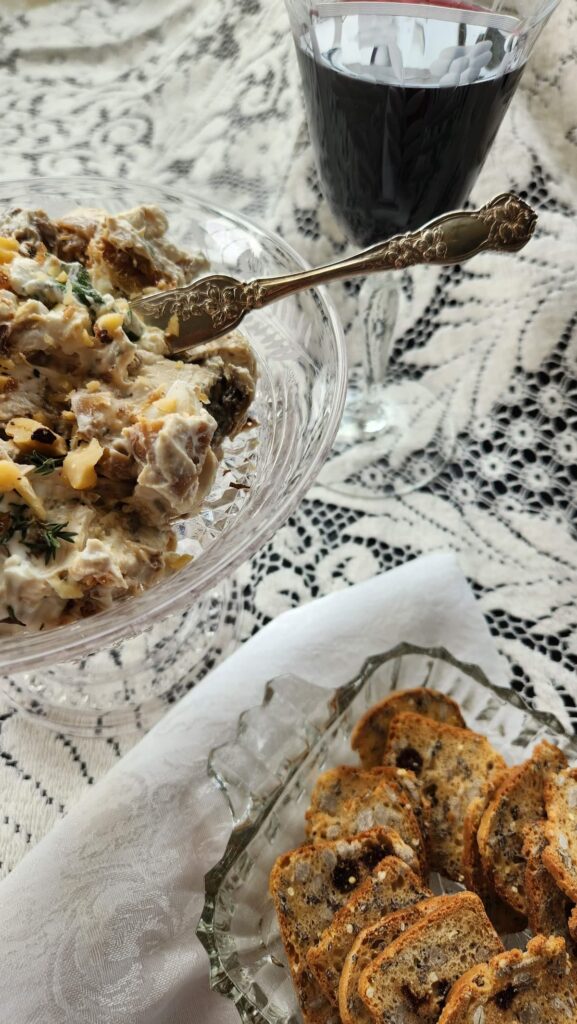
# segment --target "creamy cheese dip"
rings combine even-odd
[[[256,373],[254,355],[247,341],[237,332],[195,350],[188,361],[169,359],[163,332],[140,321],[129,309],[129,300],[141,294],[186,284],[207,267],[204,260],[181,251],[166,240],[167,220],[158,208],[145,206],[114,215],[97,210],[79,210],[53,222],[41,211],[12,211],[0,221],[0,635],[58,625],[109,607],[115,600],[141,591],[189,560],[176,552],[175,520],[197,514],[212,484],[225,437],[233,436],[244,427],[254,392]]]

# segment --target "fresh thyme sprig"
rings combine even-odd
[[[28,534],[23,543],[32,555],[44,556],[46,566],[55,558],[62,542],[73,543],[76,536],[75,532],[67,531],[68,522],[60,523],[56,522],[46,523],[36,520],[32,527],[31,534]]]
[[[34,472],[40,475],[49,475],[62,465],[64,456],[58,457],[52,457],[44,455],[37,451],[33,451],[30,457],[30,460],[35,466]]]
[[[9,511],[3,512],[0,516],[0,546],[5,547],[12,538],[19,532],[20,538],[24,543],[26,534],[31,522],[27,515],[27,511],[26,506],[15,503],[10,503],[9,507]]]
[[[32,555],[43,557],[46,565],[55,558],[58,550],[63,542],[73,543],[77,533],[66,530],[68,522],[60,523],[56,522],[46,523],[28,516],[26,507],[12,502],[9,507],[10,511],[0,515],[0,547],[7,549],[7,545],[17,534],[22,543]]]

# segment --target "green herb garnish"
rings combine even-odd
[[[10,503],[10,511],[0,515],[0,546],[6,548],[9,541],[18,535],[21,542],[31,554],[39,557],[43,556],[46,566],[54,558],[63,541],[72,544],[76,536],[75,532],[67,531],[68,522],[60,523],[55,522],[46,523],[29,516],[26,506],[14,503]]]
[[[50,457],[45,455],[35,450],[31,455],[30,460],[35,466],[34,472],[40,475],[49,475],[62,465],[64,456]]]
[[[75,532],[67,531],[68,522],[60,523],[45,523],[35,519],[31,532],[23,542],[30,553],[34,555],[43,556],[46,566],[55,558],[62,542],[73,543],[76,536]]]
[[[123,329],[129,340],[133,343],[139,341],[142,331],[142,325],[130,308],[126,312],[123,324]]]
[[[83,304],[94,311],[104,304],[103,296],[94,288],[87,269],[78,263],[70,271],[69,278],[73,295]]]
[[[9,507],[10,511],[0,514],[0,546],[5,547],[12,538],[19,532],[20,538],[23,542],[31,522],[27,515],[27,506],[11,503]]]

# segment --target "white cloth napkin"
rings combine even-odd
[[[265,681],[288,671],[330,688],[349,680],[367,656],[384,651],[402,640],[423,644],[445,644],[455,655],[480,664],[494,681],[505,682],[507,674],[469,587],[452,554],[425,556],[390,572],[280,616],[207,677],[128,754],[17,867],[0,886],[0,1021],[16,1024],[238,1024],[234,1005],[208,989],[208,960],[194,932],[203,905],[203,875],[220,857],[232,826],[224,797],[206,776],[206,756],[213,745],[227,740],[242,709],[259,703]]]

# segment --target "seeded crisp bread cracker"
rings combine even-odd
[[[354,890],[370,876],[376,867],[390,852],[390,830],[376,828],[350,839],[341,839],[303,845],[277,858],[272,870],[269,885],[279,924],[280,931],[305,1024],[328,1024],[331,1019],[338,1020],[338,1016],[325,998],[307,963],[307,951],[316,944],[338,910],[347,902]]]
[[[379,783],[388,780],[392,786],[397,786],[409,802],[424,836],[426,831],[423,827],[423,805],[419,786],[414,773],[401,769],[380,766],[369,769],[347,765],[341,765],[325,771],[318,778],[312,791],[310,805],[306,813],[306,826],[308,835],[309,824],[317,814],[323,813],[332,816],[338,815],[341,806],[345,802],[362,796]]]
[[[568,917],[573,907],[543,863],[542,855],[548,843],[544,822],[535,822],[524,829],[523,855],[526,861],[525,874],[525,889],[529,926],[534,934],[542,934],[546,936],[556,935],[564,938],[568,946],[573,944],[568,923]]]
[[[491,788],[485,796],[472,801],[465,814],[463,833],[464,840],[463,855],[463,863],[464,883],[466,888],[477,893],[483,901],[487,913],[493,925],[500,934],[510,934],[522,932],[527,925],[526,917],[513,910],[495,892],[490,876],[484,871],[477,840],[477,833],[485,809],[492,796],[508,773],[504,772],[496,777]]]
[[[409,1024],[436,1024],[451,987],[468,969],[502,951],[503,947],[484,910],[482,902],[475,893],[462,892],[448,898],[443,905],[410,927],[384,950],[360,976],[359,995],[376,1022]]]
[[[577,774],[558,747],[543,740],[524,764],[508,767],[486,737],[463,726],[400,707],[399,693],[377,706],[385,709],[386,741],[382,764],[368,767],[338,766],[323,773],[316,781],[306,815],[307,843],[277,860],[269,881],[282,937],[305,1024],[527,1024],[554,1024],[577,1020]],[[435,897],[426,885],[428,862],[434,870],[469,887],[463,892]],[[523,946],[527,918],[535,936],[524,953],[519,949],[505,953],[499,933],[510,936],[508,943]],[[422,707],[430,693],[416,690]]]
[[[525,893],[525,873],[526,861],[523,854],[524,828],[533,822],[546,819],[544,790],[547,779],[566,767],[566,758],[558,748],[543,740],[535,748],[530,758],[509,772],[484,811],[477,834],[477,840],[483,866],[497,893],[508,905],[521,914],[527,914],[528,909]]]
[[[568,768],[547,780],[545,787],[545,799],[547,818],[545,829],[549,844],[542,854],[543,863],[556,880],[558,885],[573,903],[577,903],[577,768]]]
[[[478,845],[477,838],[478,829],[484,813],[495,792],[508,775],[508,769],[502,773],[494,777],[490,787],[483,795],[471,801],[465,813],[464,822],[464,838],[463,863],[464,883],[467,889],[474,891],[483,899],[493,893],[489,878],[484,870]]]
[[[438,1024],[527,1024],[573,1024],[577,1019],[577,978],[575,965],[568,959],[563,938],[538,936],[528,942],[526,953],[515,949],[494,957],[489,963],[477,965],[467,972],[453,986]]]
[[[394,856],[384,859],[337,913],[314,947],[308,951],[307,961],[326,997],[337,1007],[340,976],[348,953],[357,934],[365,927],[385,915],[418,902],[432,895],[430,891],[418,876],[404,863]]]
[[[470,730],[443,724],[413,713],[401,713],[391,723],[384,760],[386,765],[406,768],[413,771],[419,780],[423,795],[428,800],[429,842],[430,866],[456,881],[463,881],[464,822],[466,811],[473,800],[483,795],[490,789],[495,777],[506,768],[505,762],[485,737]]]
[[[465,722],[458,706],[455,701],[439,692],[425,688],[415,688],[394,693],[368,710],[354,728],[351,739],[352,749],[358,753],[363,767],[368,768],[381,764],[387,742],[390,723],[397,714],[408,711],[417,713],[444,723],[465,727]]]
[[[373,1020],[358,993],[358,988],[361,974],[391,943],[425,915],[452,898],[448,896],[440,896],[426,899],[384,917],[376,923],[363,929],[356,938],[346,958],[341,975],[339,986],[339,1008],[342,1024],[373,1024]]]
[[[334,839],[340,836],[350,836],[377,826],[389,827],[397,832],[403,841],[413,849],[418,858],[420,873],[424,876],[428,870],[425,844],[416,818],[406,794],[394,780],[395,776],[394,770],[384,768],[365,771],[342,766],[325,773],[319,779],[312,796],[313,801],[306,813],[306,835],[314,841],[318,839]]]

